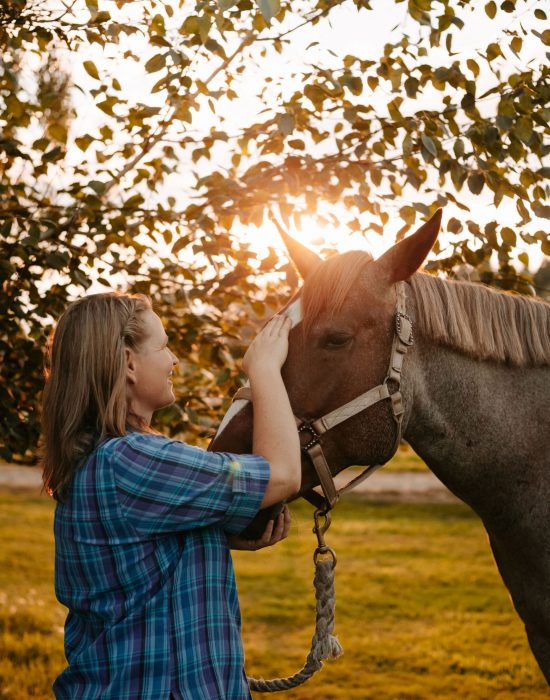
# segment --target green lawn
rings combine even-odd
[[[411,447],[407,444],[401,444],[393,458],[383,466],[382,472],[425,472],[429,471],[427,466],[419,456],[415,454]],[[358,466],[349,468],[359,471],[365,467]]]
[[[281,697],[304,700],[491,699],[537,700],[548,697],[548,690],[528,649],[523,630],[492,562],[485,534],[477,518],[463,505],[376,505],[351,496],[337,507],[327,541],[338,552],[336,630],[345,651],[344,657],[330,663],[306,685]],[[63,666],[62,633],[64,611],[53,598],[52,504],[48,499],[20,494],[0,494],[0,697],[15,700],[50,697],[49,684]],[[289,539],[277,547],[255,553],[235,552],[235,561],[242,606],[248,673],[268,677],[291,674],[304,663],[314,625],[313,575],[310,506],[298,504],[293,507],[293,531]]]
[[[410,446],[406,444],[401,444],[393,458],[383,467],[384,471],[405,472],[424,472],[428,471],[428,468],[420,457],[416,455]]]

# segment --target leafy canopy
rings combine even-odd
[[[529,294],[533,280],[527,269],[529,249],[550,255],[550,243],[539,222],[549,214],[545,138],[550,117],[547,48],[550,38],[545,10],[522,0],[481,4],[457,0],[413,0],[384,3],[384,14],[395,24],[379,48],[346,53],[345,35],[329,33],[332,22],[365,27],[381,13],[366,0],[223,0],[193,3],[174,0],[51,0],[13,0],[0,8],[0,165],[0,280],[3,292],[0,301],[0,457],[33,460],[38,438],[38,404],[42,383],[42,348],[52,323],[70,300],[91,289],[122,287],[152,295],[182,364],[178,404],[160,415],[158,423],[171,433],[197,440],[213,429],[240,375],[236,361],[249,334],[250,318],[258,318],[297,282],[292,269],[272,252],[259,262],[241,234],[248,226],[260,231],[270,211],[299,227],[303,216],[375,234],[399,219],[398,238],[440,206],[448,206],[446,248],[429,266],[453,275],[465,264],[483,281]],[[472,48],[465,40],[473,21],[487,24],[487,40]],[[481,225],[469,212],[476,200],[486,207],[489,219]]]

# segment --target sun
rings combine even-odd
[[[376,258],[383,254],[394,242],[393,236],[388,233],[380,235],[372,231],[358,232],[352,232],[344,224],[337,226],[330,224],[322,224],[312,215],[302,215],[299,229],[290,222],[289,226],[285,227],[290,236],[317,253],[329,249],[341,253],[351,250],[364,250],[369,252]],[[267,256],[270,247],[284,254],[285,247],[275,225],[267,219],[261,229],[261,234],[253,239],[250,243],[250,247],[257,255],[260,260]],[[243,230],[244,236],[248,234]]]

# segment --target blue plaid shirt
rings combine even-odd
[[[240,613],[230,552],[225,533],[240,533],[258,511],[269,479],[269,464],[259,456],[211,453],[162,436],[134,433],[102,443],[76,471],[67,500],[57,505],[54,526],[56,548],[55,583],[57,599],[69,609],[65,627],[65,652],[69,664],[52,685],[57,698],[85,700],[99,698],[103,700],[168,699],[171,694],[178,700],[242,700],[251,696],[244,671]]]

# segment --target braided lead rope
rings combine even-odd
[[[278,678],[270,680],[247,678],[252,690],[259,692],[272,692],[288,690],[304,683],[322,668],[324,660],[331,658],[335,659],[344,652],[336,637],[332,635],[334,624],[335,594],[334,587],[334,571],[336,563],[336,558],[332,550],[325,548],[325,552],[316,551],[314,583],[316,602],[316,623],[310,651],[302,669],[288,678]],[[327,552],[331,554],[332,559],[319,559],[316,554]]]

